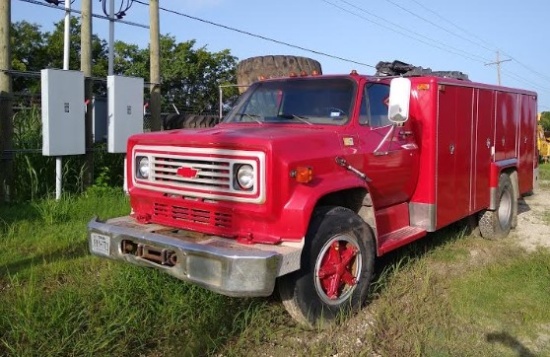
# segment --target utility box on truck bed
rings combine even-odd
[[[317,75],[272,79],[252,84],[220,124],[212,128],[134,135],[129,140],[127,173],[131,207],[131,215],[102,222],[94,218],[89,224],[89,243],[92,254],[162,270],[178,278],[230,296],[266,296],[272,294],[276,286],[290,314],[303,324],[314,325],[321,319],[330,320],[343,311],[359,309],[366,299],[374,269],[375,258],[465,217],[476,216],[483,237],[494,239],[505,237],[517,223],[517,199],[533,190],[537,166],[535,151],[536,93],[455,79],[426,76],[395,78],[364,76],[353,72],[348,75]]]

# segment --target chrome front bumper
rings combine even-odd
[[[88,239],[90,252],[95,255],[128,262],[136,265],[156,268],[178,278],[204,287],[215,292],[230,296],[269,296],[273,291],[277,277],[299,269],[302,244],[278,245],[265,245],[261,244],[249,245],[240,244],[233,240],[214,236],[208,236],[186,231],[178,231],[166,226],[151,224],[139,224],[132,217],[126,216],[101,222],[94,218],[88,224]]]

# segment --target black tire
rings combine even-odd
[[[248,58],[238,63],[236,67],[237,84],[245,87],[239,87],[240,93],[244,92],[249,85],[257,81],[260,76],[267,78],[274,76],[279,77],[288,76],[292,71],[299,75],[303,70],[310,76],[314,70],[319,74],[322,74],[321,64],[317,61],[306,57],[283,55],[271,55],[269,56],[261,56]]]
[[[206,122],[207,127],[213,127],[218,124],[219,120],[219,117],[214,115],[211,115],[207,117],[208,119],[207,124]]]
[[[189,114],[191,115],[186,115],[185,119],[182,123],[182,128],[195,128],[195,124],[198,116],[193,114]]]
[[[209,126],[207,124],[209,120],[208,116],[202,116],[198,122],[196,127],[199,128],[205,128]]]
[[[175,113],[170,113],[172,114],[168,114],[165,119],[164,126],[165,130],[169,130],[176,129],[178,128],[177,123],[179,116],[179,114]]]
[[[497,201],[495,210],[487,210],[483,211],[479,214],[478,223],[480,231],[482,237],[488,239],[498,239],[506,237],[512,228],[513,222],[517,219],[518,203],[514,193],[513,186],[509,175],[503,172],[499,177],[499,184],[497,190]]]
[[[278,282],[278,289],[285,308],[294,319],[307,328],[322,327],[326,321],[326,326],[341,314],[345,314],[359,310],[366,300],[373,273],[375,256],[374,241],[370,227],[357,215],[351,210],[341,207],[323,207],[316,210],[310,223],[302,256],[300,270],[280,278]],[[340,262],[339,272],[330,271]],[[342,259],[348,260],[343,264]]]

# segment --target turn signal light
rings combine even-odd
[[[301,183],[308,183],[312,181],[313,175],[312,168],[310,167],[297,167],[296,169],[291,172],[291,176],[295,178],[296,182]]]

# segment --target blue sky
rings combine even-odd
[[[160,0],[161,7],[299,46],[374,66],[379,61],[390,61],[397,59],[435,70],[457,70],[468,74],[471,80],[487,83],[497,83],[497,67],[484,64],[496,61],[496,51],[500,50],[502,59],[512,59],[502,64],[502,85],[535,90],[539,95],[539,111],[550,111],[550,79],[548,39],[550,28],[547,24],[550,5],[549,0],[526,0],[522,2],[507,0],[466,0],[458,1],[424,0],[379,0],[375,1],[345,0],[287,0],[271,1],[245,0]],[[321,62],[324,73],[347,73],[354,68],[361,73],[374,74],[373,68],[327,57],[263,40],[169,13],[160,10],[161,32],[171,34],[181,41],[195,39],[199,47],[205,46],[211,51],[230,49],[232,54],[240,59],[266,54],[286,54],[312,57]],[[52,30],[53,23],[63,18],[63,12],[16,0],[12,0],[12,21],[24,20],[42,25],[43,30]],[[116,24],[115,39],[144,46],[148,45],[149,34],[147,29]],[[148,7],[135,2],[124,20],[148,25]],[[94,19],[94,32],[104,39],[108,39],[108,24],[106,20]],[[94,13],[102,14],[101,2],[93,0]],[[80,0],[74,0],[73,9],[80,9]],[[117,7],[122,0],[115,0]]]

